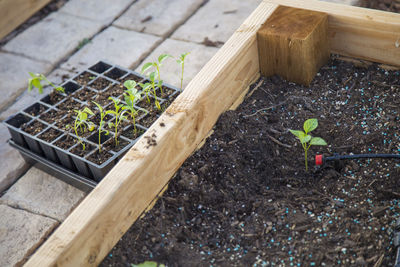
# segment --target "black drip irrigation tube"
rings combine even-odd
[[[318,165],[322,165],[326,163],[328,161],[336,161],[346,159],[351,159],[370,158],[395,158],[400,159],[400,154],[364,154],[344,155],[340,155],[335,153],[334,155],[329,157],[325,157],[322,155],[316,155],[315,158],[315,164]]]
[[[317,166],[325,164],[328,161],[335,161],[351,159],[370,158],[395,158],[400,159],[400,154],[366,154],[344,155],[340,155],[336,153],[332,156],[328,157],[324,157],[323,155],[318,155],[318,153],[315,157],[315,163]],[[396,250],[396,257],[394,267],[400,267],[400,218],[398,219],[397,219],[395,227],[393,240],[393,244]]]

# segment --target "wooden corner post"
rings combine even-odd
[[[283,6],[279,6],[257,33],[257,37],[261,74],[265,76],[271,76],[276,74],[290,81],[308,86],[319,69],[323,65],[329,60],[330,52],[328,30],[328,17],[326,13]]]

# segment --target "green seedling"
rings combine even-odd
[[[82,110],[74,110],[75,113],[77,113],[74,124],[73,128],[75,132],[75,134],[78,138],[78,142],[82,145],[82,149],[85,150],[85,145],[81,137],[78,133],[79,130],[81,134],[85,133],[88,128],[89,131],[93,131],[95,127],[93,123],[88,120],[88,114],[93,115],[95,114],[87,107],[86,107]],[[67,125],[66,127],[67,129],[71,127],[71,125]]]
[[[319,137],[312,137],[309,133],[317,128],[318,124],[318,120],[316,119],[309,119],[305,121],[303,126],[304,132],[300,130],[291,130],[289,131],[299,139],[304,150],[305,160],[305,167],[308,172],[308,168],[307,153],[309,149],[312,145],[318,145],[323,146],[327,145],[326,141],[323,139]]]
[[[180,89],[182,92],[183,88],[183,82],[184,72],[184,68],[185,60],[186,56],[190,54],[190,52],[185,53],[181,54],[179,58],[176,61],[177,63],[181,65],[182,68],[181,75]]]
[[[101,147],[102,149],[101,142],[101,134],[103,133],[106,135],[110,134],[109,133],[109,131],[105,129],[105,123],[104,119],[106,115],[106,113],[104,109],[103,109],[101,105],[94,101],[92,101],[97,107],[99,111],[100,119],[98,130],[98,149],[100,154],[101,152]]]
[[[114,127],[115,135],[115,145],[117,146],[119,145],[118,138],[118,127],[123,120],[126,119],[125,112],[126,114],[127,110],[124,110],[122,105],[120,105],[120,100],[116,98],[112,97],[109,97],[109,100],[112,100],[114,104],[114,110],[108,110],[107,109],[106,114],[110,114],[114,115],[115,119],[115,121],[114,122],[110,122],[108,123],[108,127],[110,128]]]
[[[147,82],[148,83],[138,83],[138,84],[142,89],[142,90],[146,97],[147,102],[150,103],[150,99],[149,95],[151,94],[151,84]]]
[[[135,135],[137,133],[136,124],[136,117],[138,114],[137,110],[135,109],[134,105],[141,97],[141,93],[135,88],[136,86],[136,82],[132,80],[127,80],[129,81],[125,81],[124,85],[127,89],[124,94],[124,99],[126,103],[127,104],[122,107],[123,110],[127,110],[131,116],[134,127],[134,131]]]
[[[65,91],[63,87],[54,85],[54,84],[47,79],[43,74],[28,72],[31,77],[28,81],[28,90],[29,92],[32,91],[33,87],[37,88],[40,95],[41,93],[42,95],[44,86],[42,83],[42,81],[46,82],[46,83],[54,88],[54,90],[63,93],[65,93]]]
[[[155,72],[151,72],[149,76],[151,88],[153,89],[153,95],[155,99],[155,104],[158,109],[161,110],[161,107],[156,94],[156,84],[155,77],[156,73]],[[161,84],[162,87],[162,81],[159,80],[158,84]],[[161,86],[160,89],[161,91]],[[161,92],[162,94],[162,91]]]
[[[172,56],[168,54],[161,54],[155,62],[149,62],[144,64],[142,68],[141,73],[143,74],[147,71],[153,67],[155,68],[154,74],[152,74],[157,76],[157,78],[158,82],[162,84],[162,82],[160,74],[160,68],[165,60],[169,58],[172,58]],[[162,93],[162,87],[159,87],[162,95],[163,91]],[[149,79],[151,74],[150,72]]]

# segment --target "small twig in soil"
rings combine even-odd
[[[343,84],[344,87],[352,78],[353,77],[349,77]]]
[[[246,98],[249,98],[255,91],[256,90],[263,84],[263,80],[260,80],[256,86],[252,89],[252,91],[247,94]]]
[[[267,134],[267,138],[268,137],[274,142],[277,144],[287,148],[292,148],[292,146],[282,143],[273,137]]]
[[[249,117],[254,116],[260,112],[272,109],[273,108],[280,106],[286,103],[288,101],[286,100],[282,102],[272,106],[266,108],[260,109],[253,113],[248,115],[244,115],[243,117],[245,118]]]
[[[382,254],[378,260],[374,265],[374,267],[376,267],[381,266],[384,256],[384,254]]]
[[[370,186],[375,183],[377,180],[375,179],[368,185],[368,187],[372,187]]]

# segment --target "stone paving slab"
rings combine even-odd
[[[4,124],[0,124],[0,185],[0,193],[9,188],[29,167],[29,163],[28,165],[18,151],[11,147],[7,142],[10,137],[8,130]]]
[[[48,62],[54,64],[58,62],[76,49],[80,41],[81,41],[85,38],[90,38],[96,34],[103,27],[102,23],[80,18],[67,14],[59,12],[55,12],[36,24],[32,26],[14,38],[3,47],[4,50],[25,55],[35,59]]]
[[[136,66],[160,41],[161,43],[161,38],[155,36],[117,28],[115,27],[110,27],[98,35],[89,43],[71,57],[67,62],[62,65],[62,68],[69,69],[76,67],[82,70],[96,63],[100,60],[105,60],[113,64],[119,65],[128,68],[132,66]]]
[[[4,109],[8,105],[14,102],[17,97],[28,87],[29,71],[33,72],[46,73],[50,71],[51,65],[47,63],[42,62],[29,59],[21,56],[5,53],[0,52],[0,81],[1,79],[0,88],[0,110]]]
[[[170,54],[175,57],[179,57],[180,54],[190,52],[185,61],[184,80],[184,88],[189,82],[211,58],[218,50],[218,48],[212,47],[208,47],[203,45],[181,41],[170,39],[166,39],[163,43],[154,50],[143,62],[143,63],[157,60],[158,56],[165,53]],[[161,74],[161,78],[165,82],[180,88],[181,69],[181,65],[177,64],[175,59],[167,59],[161,68],[160,72]],[[135,71],[141,72],[142,63]]]
[[[72,186],[50,175],[35,167],[32,167],[29,171],[12,186],[0,199],[0,203],[30,211],[30,212],[50,217],[59,221],[63,221],[86,194]]]
[[[107,0],[69,0],[59,11],[61,12],[92,20],[100,22],[104,25],[106,25],[110,23],[126,9],[131,3],[136,2],[133,0],[115,0],[111,1]]]
[[[165,37],[167,35],[196,11],[206,0],[177,0],[173,1],[169,0],[139,0],[126,11],[119,19],[114,22],[114,25],[124,28]]]
[[[226,42],[233,33],[254,10],[261,2],[261,0],[210,0],[193,15],[185,24],[180,27],[172,34],[172,39],[183,40],[200,43],[206,38],[214,42]]]
[[[0,266],[14,266],[22,261],[26,257],[30,255],[44,240],[47,236],[58,224],[56,220],[27,212],[22,210],[12,208],[5,205],[0,205],[0,262]]]

